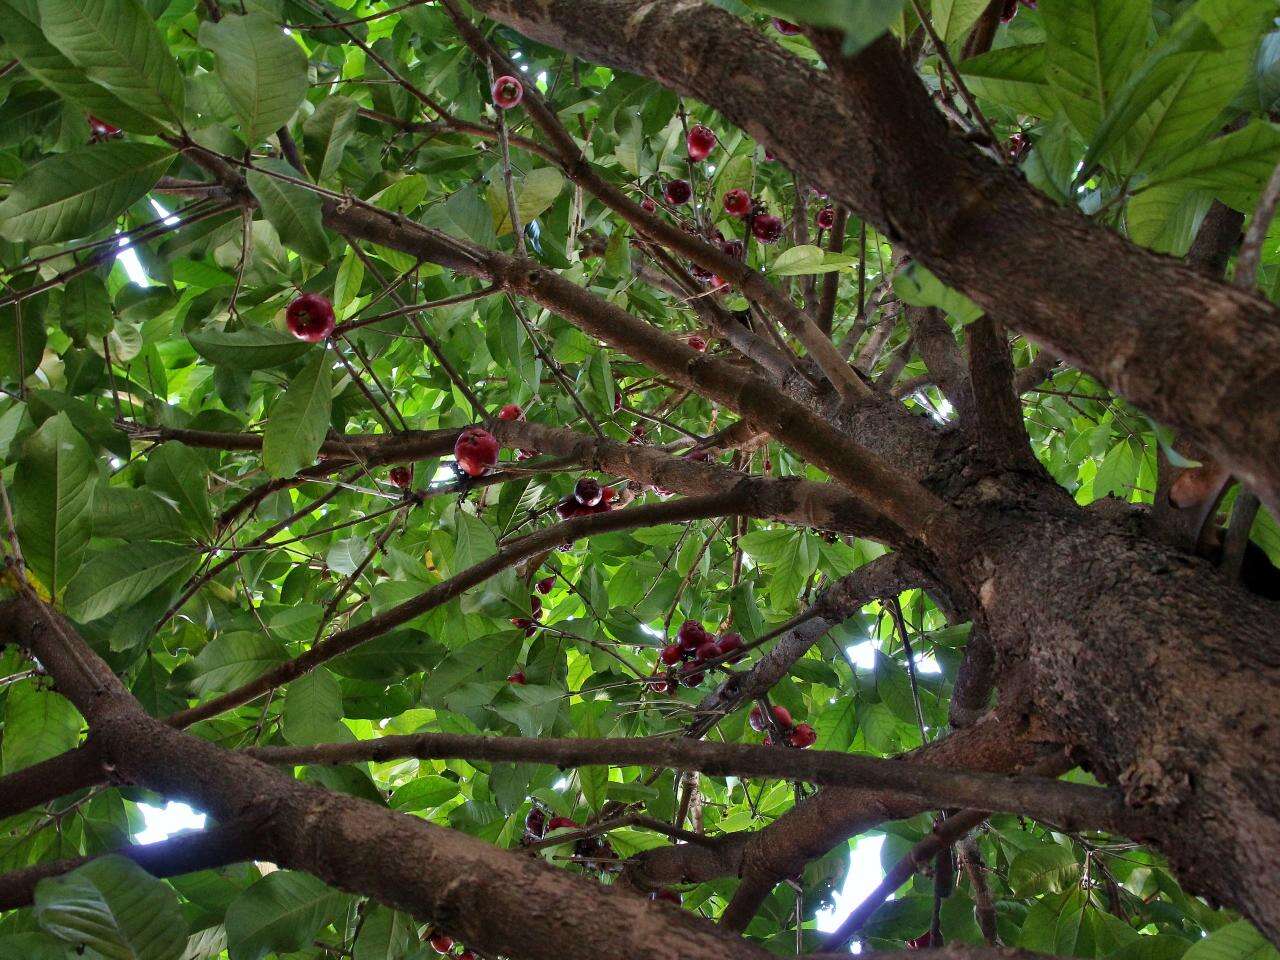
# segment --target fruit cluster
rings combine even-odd
[[[532,595],[530,599],[531,613],[530,617],[513,617],[510,622],[519,629],[524,629],[527,636],[532,636],[536,631],[542,612],[542,602],[536,595]]]
[[[730,663],[736,663],[744,657],[743,640],[740,634],[732,632],[723,633],[718,640],[698,621],[688,620],[679,628],[676,641],[664,647],[659,653],[659,663],[655,665],[655,676],[661,677],[653,686],[662,692],[673,693],[682,680],[689,686],[699,686],[705,679],[705,669],[700,669],[712,661]],[[682,664],[686,665],[683,672],[675,668]],[[662,675],[662,665],[670,668]]]
[[[460,946],[449,936],[436,930],[429,938],[429,943],[435,952],[442,955],[453,955],[456,960],[477,960],[476,954],[467,948],[454,956],[453,952],[454,946]]]
[[[807,723],[795,724],[789,710],[775,704],[772,708],[773,721],[788,746],[801,749],[809,747],[817,741],[816,733],[811,725]],[[759,706],[754,706],[749,715],[749,723],[754,730],[766,733],[764,743],[773,744],[772,732],[768,728],[763,712]]]
[[[566,519],[610,511],[617,498],[617,492],[614,487],[602,485],[595,478],[583,477],[577,481],[573,493],[558,504],[556,510],[561,519]]]

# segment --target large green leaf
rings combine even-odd
[[[236,632],[220,636],[208,644],[194,660],[196,675],[191,685],[199,695],[227,691],[255,679],[272,667],[287,659],[287,653],[280,642],[261,632]]]
[[[350,732],[340,721],[343,714],[341,689],[337,680],[327,669],[320,667],[289,684],[285,697],[282,733],[287,741],[294,744],[312,744],[353,739]]]
[[[381,905],[375,905],[367,913],[362,927],[354,945],[353,960],[404,960],[417,944],[417,923],[408,915]]]
[[[148,487],[172,502],[192,531],[206,535],[212,532],[213,521],[206,480],[207,469],[200,457],[194,450],[178,443],[167,443],[148,456],[145,474]]]
[[[11,382],[26,380],[39,366],[47,340],[47,334],[43,318],[42,299],[31,298],[14,305],[0,307],[0,379]]]
[[[82,622],[88,622],[136,602],[168,580],[191,574],[200,557],[191,548],[169,543],[153,542],[139,542],[111,548],[88,559],[73,578],[66,592],[65,603],[68,615]]]
[[[315,878],[302,873],[280,870],[271,873],[255,883],[234,900],[227,909],[225,923],[229,960],[262,960],[270,954],[284,954],[308,948],[327,919],[338,911],[344,898]]]
[[[105,88],[139,112],[176,127],[183,119],[184,83],[175,60],[148,13],[137,0],[39,0],[40,22],[47,39],[91,80]]]
[[[330,423],[332,389],[330,360],[326,351],[318,349],[310,362],[294,377],[285,393],[271,409],[263,439],[263,463],[273,477],[290,477],[303,467],[313,464]]]
[[[185,540],[183,517],[164,498],[147,489],[102,485],[96,492],[93,504],[92,526],[93,536],[116,538],[130,541],[149,540]]]
[[[265,171],[300,180],[300,173],[283,160],[261,160],[256,164],[257,168],[247,174],[248,185],[259,202],[265,217],[276,229],[282,242],[300,254],[318,263],[325,263],[328,258],[328,246],[322,224],[322,204],[318,194],[302,186],[271,175]]]
[[[1045,76],[1068,118],[1085,139],[1092,136],[1146,44],[1151,22],[1150,0],[1043,0],[1040,6],[1046,33],[1046,53]]]
[[[1009,884],[1019,896],[1036,896],[1041,894],[1064,891],[1080,872],[1080,866],[1070,848],[1056,844],[1028,848],[1018,854],[1009,868]]]
[[[550,167],[543,167],[532,171],[520,182],[516,184],[516,209],[522,227],[526,226],[550,207],[564,187],[565,179],[558,169]],[[499,236],[511,232],[510,214],[504,185],[496,181],[489,189],[488,200],[493,216],[495,234]]]
[[[141,133],[155,133],[161,128],[156,122],[102,86],[87,78],[84,71],[73,63],[51,43],[41,27],[39,0],[0,0],[0,13],[3,17],[5,49],[19,60],[26,71],[53,91],[77,104],[86,111],[125,130]]]
[[[274,19],[263,14],[255,13],[245,16],[226,15],[219,21],[206,20],[201,26],[199,35],[200,43],[215,53],[217,74],[240,120],[242,133],[247,143],[253,145],[288,122],[305,96],[308,84],[306,55],[294,40],[285,34]]]
[[[96,474],[92,451],[63,412],[48,419],[27,441],[15,472],[14,493],[17,502],[16,527],[26,562],[52,595],[57,596],[79,567],[91,533],[91,510]]]
[[[1163,184],[1177,184],[1186,188],[1207,190],[1239,209],[1250,209],[1280,158],[1280,125],[1257,120],[1243,129],[1208,141],[1154,172],[1143,189]]]
[[[174,891],[126,858],[112,854],[92,861],[64,875],[45,879],[36,886],[34,916],[42,928],[77,948],[83,946],[110,960],[178,960],[186,946],[187,928]]]
[[[359,105],[351,98],[340,96],[332,96],[326,98],[303,124],[303,134],[306,165],[318,182],[325,182],[335,173],[342,159],[345,148],[355,132]]]
[[[28,767],[62,753],[76,746],[83,722],[75,707],[64,697],[46,688],[47,684],[34,679],[18,681],[8,687],[4,708],[4,737],[0,749],[4,775]]]
[[[1275,960],[1280,954],[1248,921],[1238,920],[1216,930],[1203,939],[1196,942],[1183,955],[1184,960]]]
[[[174,152],[168,147],[152,144],[112,141],[53,156],[37,164],[15,183],[9,196],[0,206],[0,234],[8,239],[36,244],[85,236],[109,225],[115,217],[148,192],[173,161]]]
[[[11,93],[0,106],[0,148],[9,148],[20,144],[29,137],[37,133],[54,119],[60,99],[47,89],[35,89],[18,95]]]
[[[197,352],[211,363],[239,370],[267,369],[288,363],[305,354],[312,345],[289,334],[267,327],[250,327],[232,331],[211,329],[188,332],[188,339]]]
[[[1042,43],[1004,47],[963,61],[958,67],[972,93],[980,99],[987,100],[1016,111],[1049,118],[1056,112],[1056,105],[1045,75],[1045,49]]]
[[[758,7],[798,23],[805,23],[842,30],[846,36],[843,51],[847,55],[853,55],[886,31],[900,14],[904,0],[791,0],[759,0]]]
[[[933,0],[931,13],[935,30],[945,43],[952,44],[963,38],[988,5],[988,0]]]

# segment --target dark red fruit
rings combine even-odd
[[[728,662],[733,663],[741,659],[746,653],[739,653],[742,649],[744,644],[743,639],[740,634],[733,632],[722,634],[718,642],[719,655],[738,654],[729,658]]]
[[[793,719],[788,709],[782,706],[774,705],[772,709],[775,722],[784,729],[790,729],[793,725]]]
[[[459,468],[469,476],[478,477],[483,475],[497,463],[499,444],[495,437],[487,431],[478,427],[471,427],[462,432],[455,443],[454,452]]]
[[[586,512],[573,496],[569,496],[564,500],[557,504],[556,509],[557,515],[563,520],[568,520],[582,515]]]
[[[747,216],[752,208],[752,200],[749,194],[744,190],[736,188],[726,192],[723,198],[723,208],[730,215],[741,219]]]
[[[807,748],[817,741],[816,733],[811,725],[807,723],[800,723],[790,730],[787,735],[787,741],[793,748]]]
[[[579,479],[575,485],[573,496],[578,503],[587,507],[593,507],[600,503],[602,498],[602,486],[596,479],[588,477],[584,477]]]
[[[511,618],[510,622],[519,629],[523,629],[528,630],[534,627],[535,622],[533,619],[526,617],[517,617]]]
[[[699,672],[685,675],[684,680],[689,686],[694,687],[701,685],[705,679],[705,673],[700,671]]]
[[[800,27],[793,23],[777,18],[772,18],[772,24],[775,30],[784,35],[796,35],[800,33]]]
[[[1020,161],[1024,157],[1031,147],[1031,141],[1020,131],[1015,133],[1008,139],[1008,151],[1011,158],[1014,162]]]
[[[694,161],[704,160],[716,146],[717,140],[716,134],[708,127],[702,124],[697,124],[689,129],[686,139],[686,144],[689,158]]]
[[[766,162],[772,162],[776,161],[776,156],[770,149],[766,148],[764,152],[764,158]]]
[[[392,468],[389,474],[389,478],[392,483],[398,487],[405,489],[409,488],[412,482],[412,472],[408,467],[402,466],[397,466]]]
[[[679,643],[675,643],[664,647],[661,651],[660,658],[663,663],[669,666],[674,666],[680,662],[684,653],[683,649]]]
[[[548,831],[564,828],[573,829],[579,829],[580,825],[575,821],[569,818],[557,816],[551,819],[546,827]]]
[[[527,685],[527,679],[525,673],[521,670],[519,670],[508,676],[507,680],[511,683],[517,685]]]
[[[537,455],[535,451],[523,449],[518,449],[516,459],[518,461],[525,461],[533,458]]]
[[[752,222],[752,233],[759,242],[766,244],[777,242],[783,235],[783,222],[779,217],[767,214],[763,214],[754,218]]]
[[[698,352],[702,352],[706,350],[707,345],[706,341],[703,337],[696,335],[689,337],[687,343],[690,348]]]
[[[123,136],[123,131],[118,127],[104,121],[90,114],[86,117],[91,130],[92,138],[96,141],[119,137]]]
[[[448,954],[452,949],[454,945],[454,940],[450,937],[446,935],[437,933],[430,938],[430,945],[438,954]]]
[[[784,707],[774,705],[773,710],[774,720],[784,729],[789,729],[792,725],[792,719],[788,710]],[[759,705],[753,707],[749,715],[749,724],[755,731],[762,731],[767,728]]]
[[[709,282],[713,276],[712,272],[704,269],[696,264],[691,264],[690,271],[693,277],[703,283]]]
[[[652,213],[656,211],[656,202],[650,197],[646,196],[641,202],[641,206],[643,210],[649,213]]]
[[[556,580],[555,576],[552,575],[537,581],[536,588],[539,593],[545,595],[553,588]]]
[[[456,960],[478,960],[477,955],[471,950],[468,949],[457,955]]]
[[[293,300],[286,309],[286,321],[288,329],[296,338],[309,342],[320,342],[327,338],[335,327],[335,317],[331,302],[325,297],[315,294],[302,294]]]
[[[701,622],[690,620],[682,624],[677,633],[679,643],[687,650],[695,650],[709,636]]]
[[[927,949],[931,944],[931,932],[926,932],[920,936],[906,941],[906,947],[910,950],[916,950]]]
[[[833,207],[825,207],[816,215],[816,224],[820,229],[827,230],[831,229],[835,223],[835,211]]]
[[[688,203],[692,197],[692,188],[689,182],[683,179],[673,179],[667,183],[664,193],[668,203],[677,206]]]
[[[523,414],[522,408],[516,404],[507,404],[502,407],[498,414],[498,419],[505,421],[515,421],[520,419]]]
[[[547,819],[545,812],[539,807],[534,806],[529,812],[526,817],[525,824],[526,833],[532,836],[540,838],[544,835],[546,829]]]
[[[719,655],[719,647],[715,640],[709,638],[699,644],[695,650],[695,660],[699,663],[710,661]]]
[[[523,96],[523,86],[517,78],[509,75],[504,75],[495,80],[491,90],[493,102],[501,109],[509,109],[519,104]]]
[[[603,486],[601,493],[601,504],[611,504],[615,502],[617,498],[617,491],[611,486]]]
[[[726,241],[721,246],[722,251],[728,256],[734,259],[742,259],[745,255],[745,244],[740,240],[735,239]]]
[[[651,899],[670,902],[678,906],[682,904],[682,897],[678,892],[665,888],[649,894]]]

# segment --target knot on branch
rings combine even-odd
[[[1152,754],[1127,767],[1119,776],[1119,783],[1124,792],[1126,803],[1133,807],[1155,806],[1164,808],[1175,807],[1187,798],[1191,788],[1190,777],[1182,765],[1176,763],[1167,749],[1157,748]]]

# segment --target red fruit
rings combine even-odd
[[[807,723],[800,723],[790,730],[787,735],[787,741],[793,748],[807,748],[817,741],[816,733],[811,725]]]
[[[704,160],[711,152],[717,144],[716,134],[709,128],[702,124],[697,124],[689,129],[686,140],[687,149],[689,158],[694,161]]]
[[[533,628],[535,622],[533,619],[525,617],[517,617],[511,618],[510,622],[517,628],[527,630]]]
[[[570,818],[557,816],[551,819],[547,826],[547,830],[550,831],[562,828],[575,829],[581,828],[579,824]]]
[[[436,933],[430,939],[430,945],[438,954],[449,954],[454,945],[454,940],[450,937],[444,934]]]
[[[398,487],[405,489],[409,488],[412,482],[412,472],[408,467],[402,466],[397,466],[392,468],[389,474],[389,478],[392,483]]]
[[[772,23],[775,30],[784,35],[796,35],[800,33],[800,27],[793,23],[777,18],[772,18]]]
[[[508,676],[507,680],[511,683],[517,685],[527,685],[527,679],[522,669]]]
[[[575,485],[573,496],[578,503],[584,506],[593,507],[600,503],[602,498],[602,486],[595,478],[584,477],[579,479]]]
[[[712,272],[707,270],[695,264],[691,264],[690,271],[692,276],[701,282],[706,283],[710,281],[713,276]]]
[[[462,953],[458,954],[456,960],[478,960],[477,956],[472,950],[466,949]]]
[[[641,206],[643,210],[649,213],[654,213],[656,210],[656,202],[650,197],[646,196],[641,202]]]
[[[728,256],[734,259],[742,259],[745,255],[745,245],[743,241],[734,239],[726,241],[721,245],[721,250]]]
[[[692,335],[687,341],[687,345],[696,352],[705,352],[707,345],[706,340],[702,337],[697,335]]]
[[[495,437],[487,431],[478,427],[471,427],[462,432],[455,443],[454,452],[459,468],[469,476],[478,477],[483,475],[497,463],[499,444]]]
[[[687,650],[694,650],[708,637],[708,633],[700,622],[689,620],[681,625],[677,634],[680,645]]]
[[[668,203],[677,206],[688,203],[692,197],[692,188],[689,182],[683,179],[673,179],[666,185],[664,193]]]
[[[927,932],[916,938],[910,939],[906,942],[907,949],[914,950],[927,949],[931,944],[931,933]]]
[[[539,593],[546,595],[554,586],[556,578],[552,575],[537,581],[536,588]]]
[[[327,338],[335,327],[335,317],[331,302],[325,297],[315,294],[302,294],[293,300],[286,309],[286,321],[288,329],[296,338],[309,342],[320,342]]]
[[[816,215],[816,224],[820,229],[829,230],[834,226],[835,220],[835,211],[833,207],[825,207]]]
[[[507,404],[502,407],[498,414],[498,419],[505,421],[515,421],[520,419],[523,414],[522,408],[516,404]]]
[[[776,155],[767,147],[764,152],[764,158],[766,162],[772,162],[776,161]]]
[[[763,214],[754,218],[752,222],[752,233],[759,242],[766,244],[770,244],[779,240],[783,234],[783,222],[778,216]]]
[[[774,719],[777,724],[784,729],[790,729],[793,725],[793,719],[789,711],[784,706],[775,705],[772,709]]]
[[[568,520],[581,515],[585,512],[580,504],[571,496],[557,504],[556,511],[559,517],[563,520]]]
[[[718,642],[719,655],[733,654],[738,651],[742,650],[744,644],[742,636],[736,632],[724,633]],[[741,659],[746,653],[740,653],[729,658],[728,662],[733,663]]]
[[[495,79],[491,90],[493,102],[501,109],[509,109],[519,104],[523,96],[523,85],[515,76],[505,75]]]
[[[101,140],[123,136],[123,132],[120,128],[106,122],[90,114],[87,118],[91,131],[92,136],[94,140]]]
[[[529,812],[526,817],[525,824],[526,833],[532,836],[540,838],[545,834],[547,819],[545,812],[540,808],[535,806]]]
[[[699,663],[706,662],[713,659],[719,655],[719,648],[717,642],[709,638],[698,645],[695,651],[695,661]]]
[[[518,461],[525,461],[533,458],[537,455],[535,451],[523,449],[518,449],[516,459]]]
[[[530,595],[530,604],[532,615],[535,620],[540,618],[542,610],[542,604],[540,599],[535,595]]]
[[[682,902],[682,897],[678,892],[666,888],[650,893],[650,899],[657,900],[667,901],[679,906]]]
[[[617,491],[611,486],[603,486],[601,492],[601,503],[606,504],[612,504],[617,498]]]
[[[736,188],[726,192],[723,198],[723,208],[730,215],[741,219],[747,216],[752,208],[752,201],[750,195],[743,189]]]
[[[684,652],[679,643],[674,643],[664,647],[661,651],[660,658],[663,663],[669,666],[673,666],[677,664],[681,661]]]
[[[1015,133],[1008,139],[1008,150],[1011,157],[1015,162],[1021,160],[1031,147],[1031,141],[1020,131]]]

